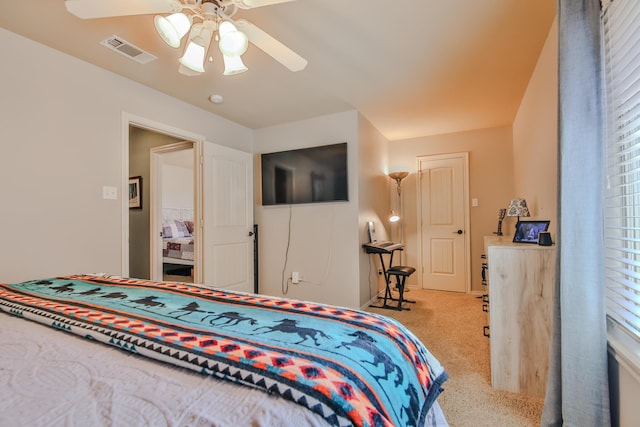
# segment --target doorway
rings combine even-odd
[[[175,281],[193,283],[196,275],[195,261],[199,244],[200,234],[195,226],[195,184],[196,180],[195,171],[194,142],[184,141],[150,149],[151,173],[151,191],[150,198],[152,206],[150,223],[151,273],[151,281]]]
[[[158,264],[162,272],[162,256],[159,257],[159,264],[154,263],[154,254],[162,250],[162,243],[158,234],[162,229],[162,207],[155,202],[163,200],[157,196],[163,187],[160,179],[152,178],[152,149],[185,144],[182,148],[191,148],[191,160],[192,170],[191,177],[193,214],[194,226],[200,223],[202,202],[201,191],[201,178],[202,172],[199,160],[203,141],[197,136],[137,117],[124,115],[123,153],[127,153],[124,164],[125,177],[141,176],[141,208],[129,210],[127,201],[123,199],[123,208],[125,212],[123,224],[123,276],[152,280],[162,280],[162,275],[158,276],[156,270]],[[201,256],[201,239],[195,238],[193,258],[193,275],[189,274],[188,281],[198,281],[202,279]],[[191,274],[191,266],[187,271]],[[159,225],[153,223],[159,221]]]
[[[424,289],[464,292],[470,292],[470,232],[468,206],[468,153],[453,153],[453,154],[418,157],[419,171],[418,194],[419,199],[418,206],[419,249],[422,275],[421,282]]]

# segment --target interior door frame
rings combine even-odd
[[[416,159],[416,168],[418,175],[416,186],[416,204],[417,212],[416,212],[418,239],[417,240],[417,252],[420,289],[424,289],[423,274],[424,269],[422,244],[420,243],[423,235],[422,213],[423,199],[422,201],[421,165],[422,161],[434,160],[444,160],[456,158],[462,158],[464,162],[463,196],[465,237],[465,246],[464,250],[465,254],[464,266],[465,270],[465,293],[471,293],[471,238],[469,202],[469,152],[460,152],[435,155],[418,156]]]
[[[193,143],[194,153],[194,172],[195,176],[194,185],[194,224],[198,229],[199,235],[203,236],[203,187],[202,152],[205,140],[204,136],[168,125],[163,123],[129,113],[123,111],[121,120],[122,126],[121,130],[122,152],[121,187],[120,193],[122,197],[121,214],[122,221],[121,274],[125,277],[129,277],[129,236],[130,232],[129,215],[129,202],[127,197],[129,181],[129,131],[130,125],[158,133],[167,135]],[[194,262],[194,283],[200,283],[204,274],[202,262],[202,239],[196,239],[196,255]]]
[[[163,207],[162,198],[157,196],[162,194],[162,155],[184,150],[193,150],[193,159],[194,207],[196,202],[196,197],[195,184],[197,180],[196,166],[198,157],[195,148],[195,144],[191,141],[183,141],[175,143],[151,148],[151,160],[150,175],[151,179],[150,206],[152,206],[150,217],[150,275],[152,280],[162,280],[162,240],[158,230],[162,230],[162,209]],[[195,260],[201,256],[202,251],[198,249],[201,245],[202,236],[199,232],[194,234],[194,246],[195,250],[194,263],[194,274],[193,278],[195,283],[201,283],[195,279],[201,277],[199,264]],[[194,208],[194,224],[196,223],[195,212]]]

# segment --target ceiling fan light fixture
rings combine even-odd
[[[205,71],[204,67],[204,63],[206,52],[204,47],[190,40],[182,57],[179,60],[181,64],[190,69],[202,73]]]
[[[170,46],[177,49],[180,46],[181,40],[188,31],[191,26],[191,20],[183,13],[176,13],[166,17],[158,15],[154,17],[155,28],[162,39]]]
[[[251,9],[296,1],[294,0],[65,0],[66,10],[80,19],[106,18],[123,16],[150,15],[154,18],[154,25],[157,33],[170,47],[183,49],[179,62],[179,72],[184,75],[204,74],[205,70],[205,61],[215,53],[209,52],[211,43],[215,40],[227,63],[234,63],[225,68],[227,76],[248,70],[239,59],[230,59],[244,54],[250,42],[292,72],[302,71],[307,65],[308,61],[257,26],[244,19],[235,19],[236,13],[242,9]],[[155,57],[149,54],[144,59],[145,63],[149,61],[148,56]],[[144,61],[136,56],[135,61]],[[125,52],[121,49],[116,49],[120,53]],[[190,30],[189,37],[184,36]]]
[[[201,73],[205,73],[204,64],[211,40],[213,35],[214,23],[209,21],[193,25],[189,37],[189,42],[188,42],[183,55],[179,60],[181,64],[190,69]]]
[[[218,31],[220,40],[219,41],[219,50],[226,56],[239,56],[245,53],[248,47],[248,39],[246,35],[240,31],[239,32],[232,23],[228,21],[223,21],[220,25]]]
[[[243,62],[240,55],[233,56],[223,55],[223,59],[225,68],[223,74],[226,76],[240,74],[246,72],[248,69]]]

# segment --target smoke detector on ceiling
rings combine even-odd
[[[223,103],[224,99],[222,95],[217,94],[213,94],[209,96],[209,101],[214,104],[219,104]]]

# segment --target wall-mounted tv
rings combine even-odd
[[[261,154],[262,205],[292,204],[343,201],[348,201],[347,148],[347,143],[335,144]]]

